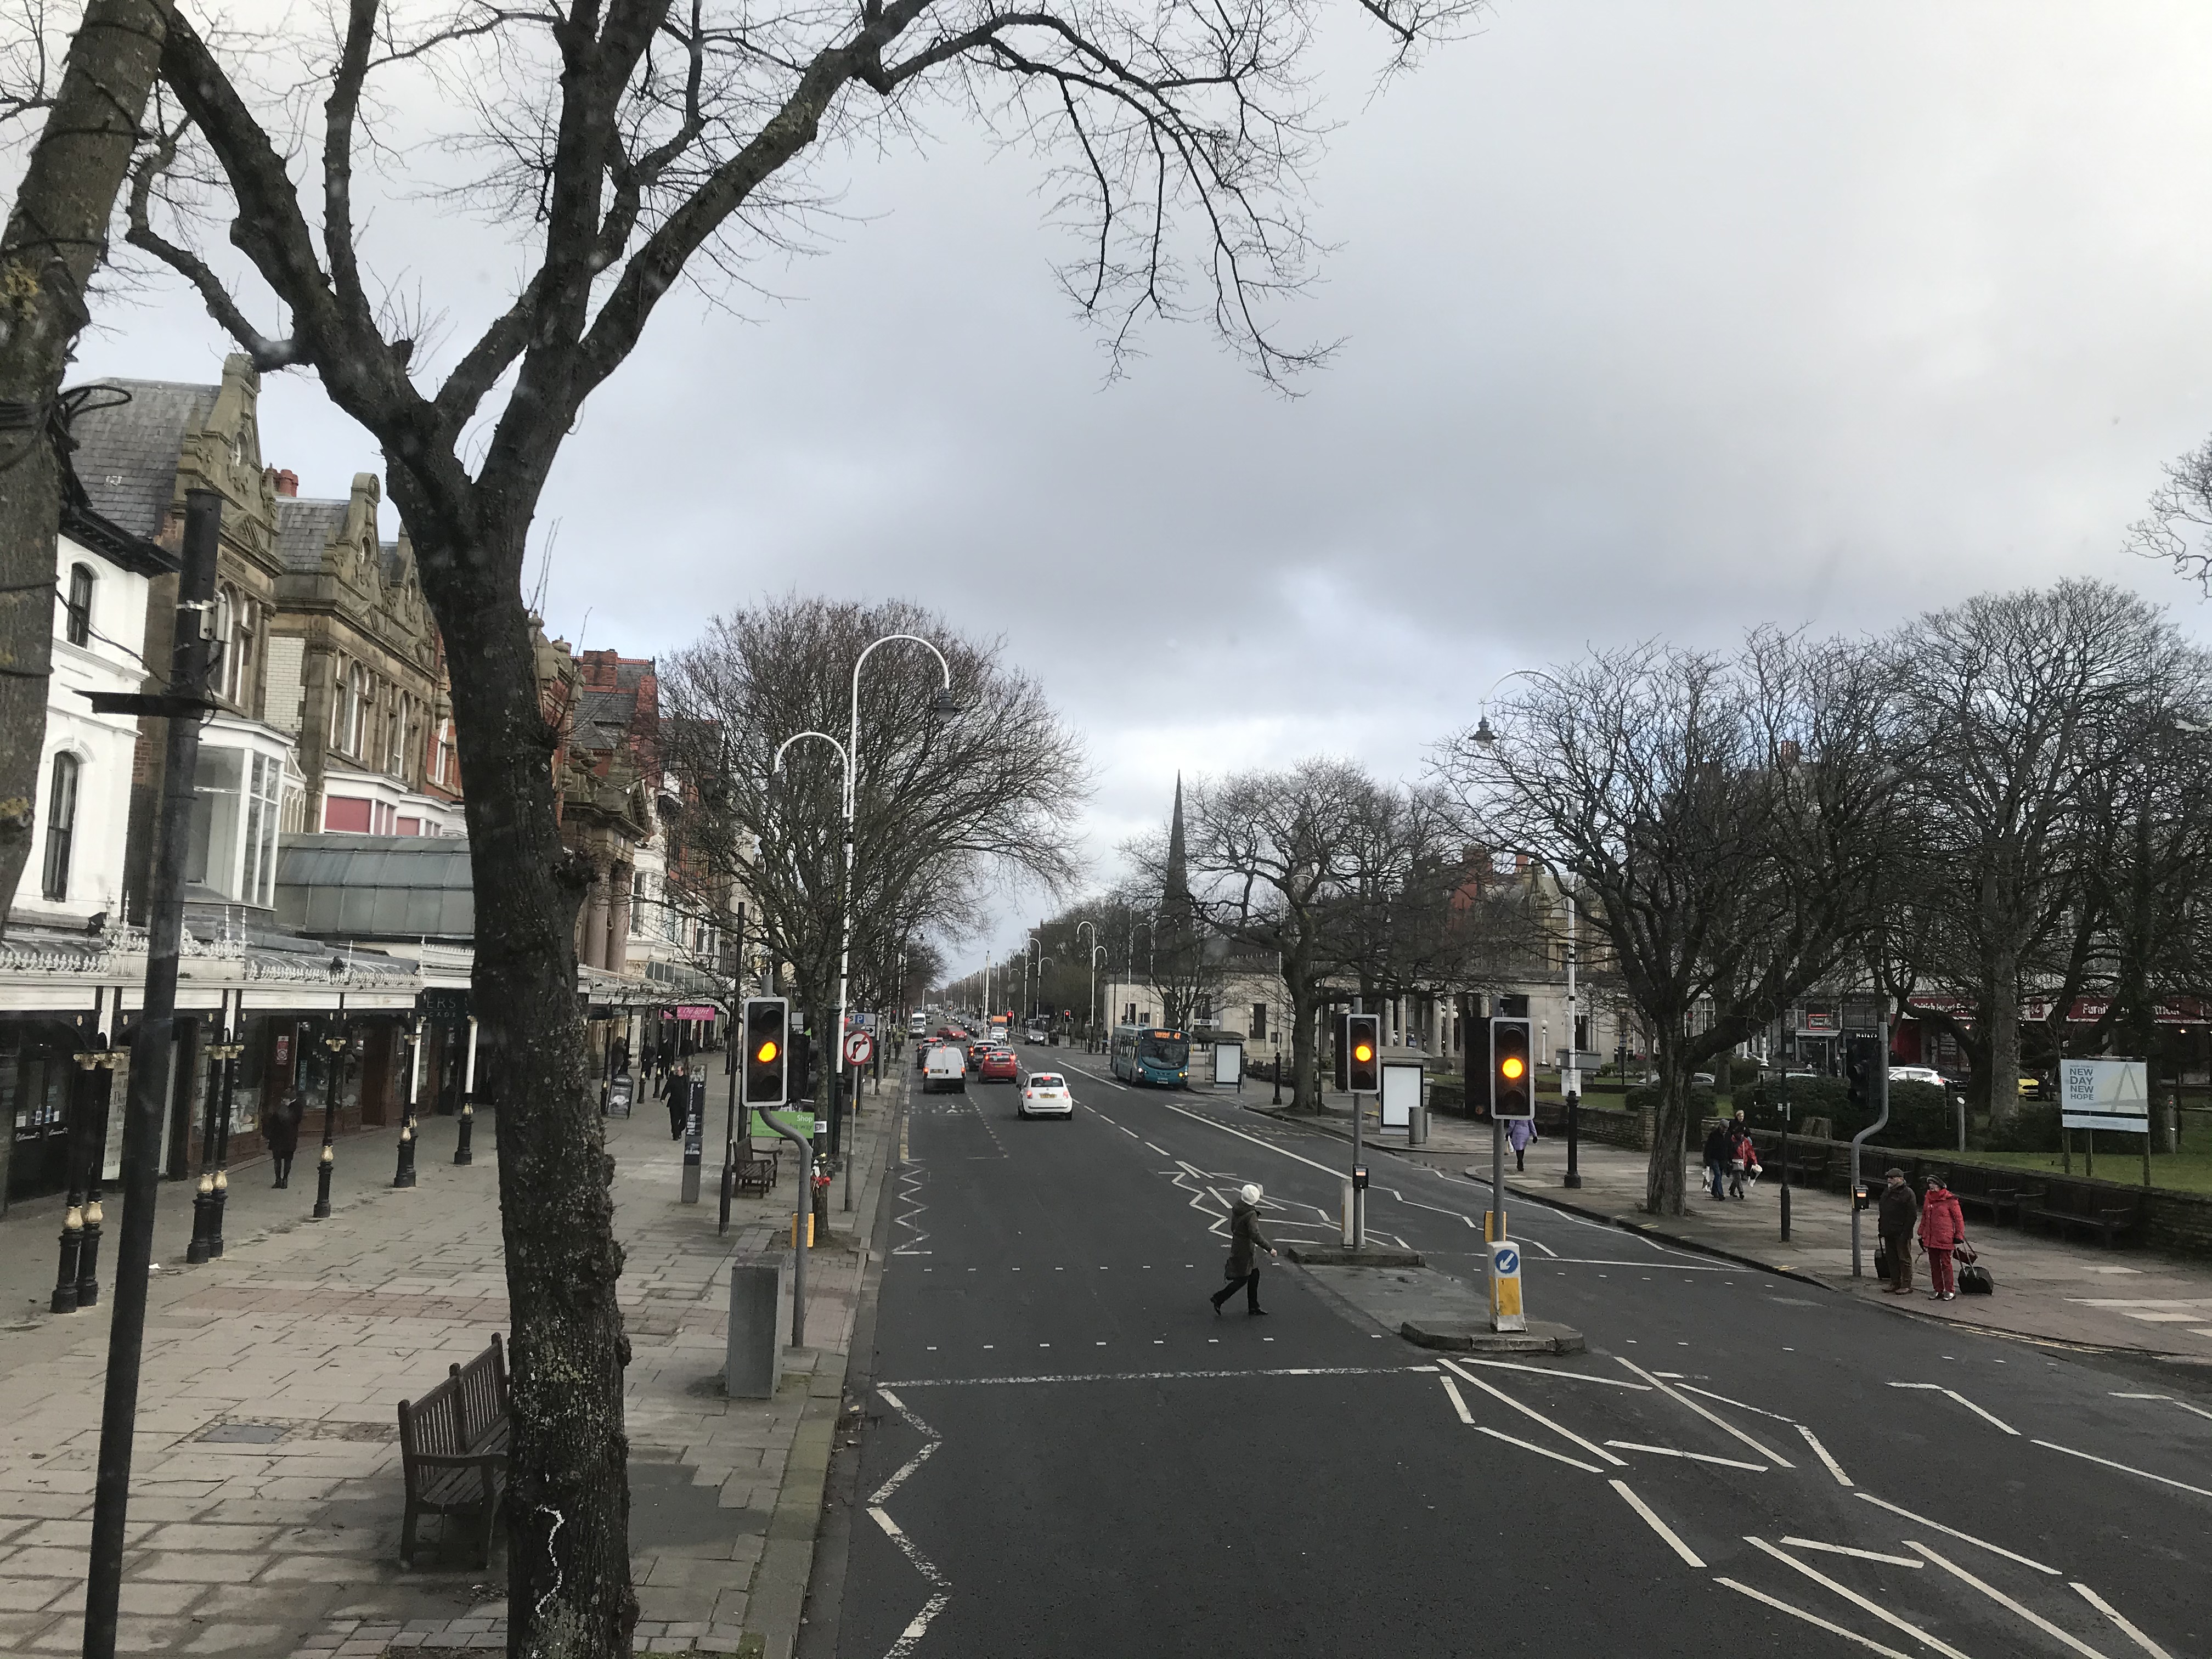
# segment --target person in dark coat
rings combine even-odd
[[[1705,1144],[1703,1157],[1707,1174],[1707,1183],[1710,1197],[1717,1201],[1725,1201],[1724,1173],[1731,1155],[1731,1140],[1728,1123],[1716,1122]]]
[[[1231,1249],[1224,1266],[1225,1285],[1210,1299],[1218,1316],[1225,1303],[1241,1286],[1247,1293],[1248,1316],[1263,1316],[1267,1312],[1259,1305],[1259,1273],[1254,1252],[1264,1248],[1272,1257],[1278,1254],[1257,1227],[1257,1216],[1263,1189],[1256,1183],[1243,1186],[1231,1216]]]
[[[689,1101],[688,1067],[679,1063],[665,1080],[665,1093],[671,1121],[672,1139],[681,1139],[684,1132]]]
[[[1879,1199],[1877,1221],[1879,1239],[1888,1260],[1891,1282],[1884,1293],[1910,1295],[1911,1291],[1911,1254],[1915,1225],[1918,1216],[1918,1203],[1901,1169],[1893,1167],[1886,1171],[1886,1186]]]
[[[274,1169],[274,1188],[287,1188],[306,1108],[304,1099],[296,1087],[287,1091],[272,1109],[264,1115],[262,1124],[263,1139],[270,1155]]]

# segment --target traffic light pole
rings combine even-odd
[[[1864,1201],[1861,1175],[1862,1146],[1867,1139],[1887,1126],[1890,1108],[1889,1078],[1889,1026],[1887,1012],[1877,1022],[1875,1069],[1878,1079],[1880,1112],[1875,1121],[1852,1137],[1850,1160],[1850,1181],[1852,1197],[1851,1222],[1852,1277],[1863,1277],[1861,1215]]]
[[[1364,1097],[1354,1092],[1352,1097],[1353,1121],[1352,1151],[1352,1182],[1351,1213],[1352,1239],[1352,1247],[1356,1250],[1364,1249],[1364,1189],[1359,1177],[1364,1166]]]

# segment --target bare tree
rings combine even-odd
[[[44,118],[0,240],[0,896],[15,893],[33,843],[50,670],[56,581],[55,545],[62,515],[68,439],[61,383],[76,338],[90,319],[87,293],[106,256],[108,228],[141,134],[140,123],[155,83],[169,0],[89,0],[57,78],[52,72],[46,33],[33,16],[0,48],[0,119]],[[4,899],[0,899],[0,932],[5,932]]]
[[[2108,584],[2075,581],[2044,590],[1978,597],[1899,630],[1886,652],[1902,715],[1895,762],[1911,820],[1912,844],[1886,884],[1916,924],[1896,953],[1910,964],[1914,984],[1958,997],[1973,1010],[1965,1020],[1934,1006],[1916,1013],[1950,1031],[1970,1055],[1976,1093],[2000,1123],[2017,1114],[2021,996],[2030,986],[2057,992],[2062,1018],[2100,944],[2098,890],[2118,829],[2118,791],[2144,738],[2160,724],[2152,709],[2187,665],[2182,641],[2154,606]]]
[[[1242,7],[1093,5],[1005,10],[986,0],[866,0],[854,9],[742,7],[726,0],[577,0],[556,8],[440,0],[404,13],[379,0],[344,0],[333,39],[274,44],[261,61],[307,64],[308,80],[264,94],[219,54],[199,23],[179,15],[162,40],[161,72],[187,119],[148,147],[129,192],[130,243],[183,277],[263,371],[301,367],[377,441],[449,657],[482,936],[474,988],[507,1062],[493,1081],[502,1119],[501,1200],[515,1328],[509,1645],[515,1653],[626,1653],[636,1603],[629,1585],[617,1248],[574,988],[573,916],[586,875],[562,854],[550,784],[553,735],[539,699],[520,579],[529,526],[585,400],[623,365],[672,289],[732,277],[749,257],[787,244],[825,193],[817,167],[915,132],[931,112],[1039,149],[1063,169],[1056,215],[1078,233],[1064,276],[1073,305],[1103,325],[1118,367],[1146,319],[1189,314],[1210,324],[1264,375],[1279,379],[1322,355],[1276,337],[1269,307],[1310,278],[1316,247],[1297,205],[1317,127],[1307,82],[1316,12],[1300,0],[1253,0]],[[415,308],[383,304],[370,249],[362,157],[397,170],[422,157],[446,172],[407,185],[481,212],[527,249],[512,303],[444,364]],[[1385,31],[1394,66],[1469,21],[1477,0],[1360,0]],[[368,130],[369,118],[414,100],[466,118],[439,133]],[[252,280],[236,287],[201,249],[197,224],[223,221]],[[416,243],[396,252],[416,271],[441,251]]]
[[[937,711],[943,671],[922,647],[890,645],[872,657],[861,678],[852,892],[855,960],[881,965],[904,938],[966,920],[975,888],[986,872],[1017,872],[1053,885],[1073,878],[1072,825],[1087,791],[1081,751],[1033,682],[999,665],[996,651],[959,640],[939,618],[909,605],[860,605],[789,597],[712,623],[702,640],[663,664],[664,746],[701,801],[686,826],[686,850],[705,880],[740,882],[751,895],[765,938],[792,968],[816,1033],[833,1032],[844,879],[842,764],[829,744],[806,739],[789,748],[779,775],[773,758],[785,740],[810,729],[846,741],[854,663],[870,642],[890,634],[918,635],[945,653],[957,714]]]
[[[1729,658],[1650,645],[1597,656],[1537,678],[1525,695],[1492,711],[1494,734],[1464,733],[1443,745],[1438,766],[1461,797],[1472,836],[1486,846],[1525,854],[1576,883],[1590,929],[1655,1034],[1661,1083],[1645,1200],[1650,1212],[1681,1212],[1692,1070],[1754,1035],[1844,958],[1872,923],[1895,811],[1879,770],[1887,710],[1877,667],[1866,652],[1760,633]]]

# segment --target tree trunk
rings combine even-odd
[[[418,508],[407,515],[447,645],[465,778],[476,911],[473,997],[501,1061],[485,1079],[499,1117],[499,1180],[512,1324],[514,1419],[508,1504],[508,1653],[538,1659],[627,1655],[637,1613],[629,1574],[623,1373],[630,1356],[615,1295],[623,1255],[612,1234],[611,1170],[587,1070],[574,938],[581,887],[558,836],[550,776],[554,736],[542,713],[528,621],[509,573],[519,568],[522,524],[483,549],[455,539],[437,546],[432,516]],[[403,510],[416,505],[395,467]]]
[[[1290,987],[1292,1006],[1292,1060],[1294,1090],[1291,1105],[1293,1110],[1318,1110],[1321,1103],[1317,1076],[1316,1034],[1318,1011],[1313,988],[1301,978],[1292,981]]]
[[[2019,980],[2017,957],[2008,951],[1993,955],[1985,1002],[1988,1031],[1987,1105],[1993,1128],[2014,1123],[2019,1112],[2020,1040]]]
[[[76,337],[88,320],[84,293],[105,252],[106,234],[155,74],[168,12],[166,0],[90,0],[70,45],[57,98],[31,154],[17,199],[0,239],[0,932],[5,932],[5,898],[15,893],[33,842],[55,603],[56,544],[61,507],[61,465],[49,432],[58,428],[55,403]]]
[[[1659,1024],[1656,1054],[1659,1076],[1659,1097],[1654,1115],[1652,1141],[1647,1169],[1646,1213],[1680,1216],[1685,1209],[1685,1163],[1690,1125],[1689,1062],[1684,1053],[1678,1020]]]

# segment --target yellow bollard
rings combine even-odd
[[[809,1249],[814,1248],[814,1215],[810,1210],[805,1216],[806,1244]],[[792,1231],[793,1248],[798,1247],[799,1216],[794,1214]]]

